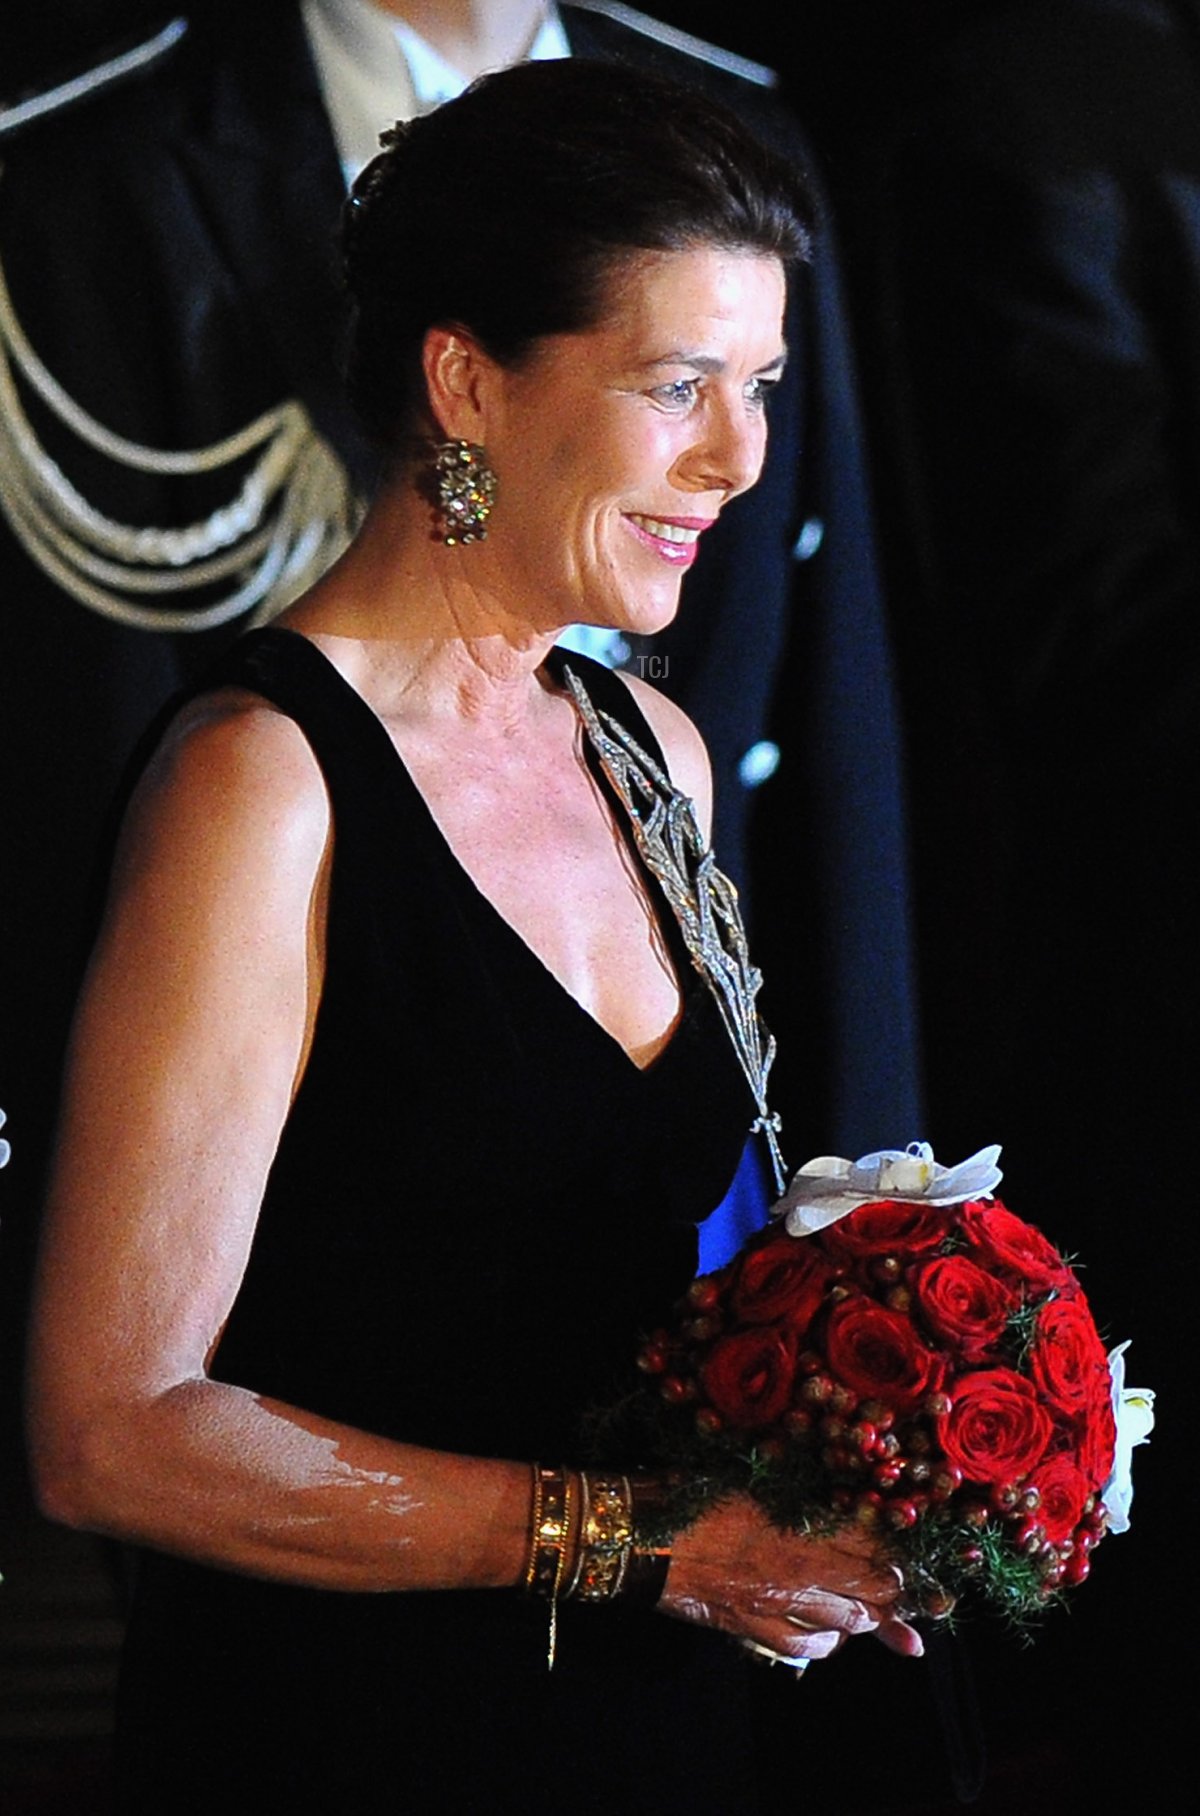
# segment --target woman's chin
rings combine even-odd
[[[667,628],[674,620],[680,608],[682,575],[678,575],[625,600],[622,612],[613,614],[612,622],[605,625],[626,635],[653,636]]]

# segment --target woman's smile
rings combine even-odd
[[[630,513],[625,518],[637,536],[653,548],[661,558],[672,565],[684,568],[690,567],[695,560],[701,534],[716,521],[715,517],[705,518],[660,518]]]

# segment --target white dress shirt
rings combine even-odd
[[[408,25],[367,0],[302,0],[301,10],[348,187],[378,149],[379,134],[396,120],[408,120],[463,92],[469,81]],[[570,54],[563,27],[551,5],[524,53],[527,60],[565,58]]]

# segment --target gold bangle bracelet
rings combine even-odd
[[[570,1494],[569,1481],[564,1469],[535,1465],[530,1555],[524,1583],[531,1593],[552,1601],[556,1599],[564,1577],[570,1518]]]
[[[621,1592],[633,1545],[632,1498],[628,1477],[603,1474],[584,1474],[581,1479],[583,1504],[578,1564],[571,1585],[571,1594],[586,1602],[602,1602],[615,1599]]]
[[[622,1594],[625,1601],[647,1607],[654,1607],[662,1597],[672,1557],[671,1528],[667,1516],[667,1488],[663,1479],[651,1476],[631,1478],[631,1521],[633,1529],[633,1542],[624,1578]]]
[[[532,1591],[538,1556],[538,1536],[542,1520],[544,1497],[541,1468],[535,1462],[532,1467],[532,1487],[529,1529],[529,1548],[527,1562],[522,1574],[522,1583],[526,1591]]]
[[[660,1599],[670,1565],[671,1548],[664,1521],[666,1499],[664,1482],[655,1477],[630,1478],[620,1474],[583,1472],[578,1477],[579,1511],[573,1509],[575,1477],[564,1468],[533,1465],[529,1556],[522,1580],[527,1591],[550,1602],[548,1665],[552,1668],[556,1650],[558,1601],[573,1598],[596,1605],[621,1599],[651,1608]]]
[[[557,1606],[567,1569],[572,1527],[572,1476],[562,1468],[549,1468],[535,1463],[531,1515],[530,1556],[524,1579],[526,1590],[547,1600],[550,1604],[546,1668],[553,1669],[557,1644]]]

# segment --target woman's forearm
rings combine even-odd
[[[228,1385],[200,1378],[181,1382],[153,1398],[98,1410],[72,1425],[52,1418],[33,1445],[35,1476],[50,1517],[228,1569],[309,1587],[368,1592],[516,1587],[525,1580],[531,1549],[532,1476],[527,1463],[468,1458],[380,1439]],[[774,1530],[754,1503],[737,1497],[712,1509],[676,1541],[662,1611],[797,1657],[822,1657],[850,1633],[876,1631],[895,1651],[920,1653],[920,1638],[892,1612],[900,1576],[856,1529],[827,1538],[801,1538]],[[562,1582],[571,1582],[580,1534],[578,1519],[565,1537]]]
[[[305,1413],[242,1389],[201,1377],[181,1382],[146,1400],[94,1407],[85,1416],[42,1416],[35,1393],[31,1442],[35,1480],[45,1513],[69,1524],[250,1574],[316,1587],[363,1591],[507,1586],[519,1582],[528,1556],[531,1478],[529,1464],[462,1457],[385,1440]]]

